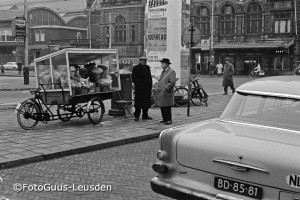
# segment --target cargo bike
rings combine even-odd
[[[120,92],[120,83],[119,68],[118,51],[115,49],[87,49],[67,48],[38,58],[34,60],[35,66],[36,83],[37,89],[30,91],[34,97],[25,100],[18,104],[15,111],[17,115],[17,121],[22,128],[27,130],[35,127],[40,122],[48,123],[48,121],[59,120],[63,122],[69,121],[72,117],[83,117],[86,113],[91,124],[96,124],[100,123],[105,112],[105,107],[103,101],[107,99],[111,99],[114,92]],[[80,78],[80,81],[73,81],[75,66],[84,72],[86,70],[85,65],[93,63],[95,68],[102,67],[101,71],[101,78],[95,83],[90,82],[89,78],[85,79]]]

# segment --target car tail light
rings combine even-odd
[[[167,165],[160,163],[156,163],[155,165],[154,163],[152,167],[154,171],[161,174],[166,173],[169,171],[169,167]]]
[[[163,161],[166,157],[166,152],[161,150],[159,150],[157,154],[157,157],[158,159]]]

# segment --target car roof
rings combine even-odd
[[[237,91],[241,93],[252,94],[270,96],[293,98],[300,99],[300,76],[292,75],[294,76],[275,76],[263,78],[260,78],[246,83],[237,88]]]

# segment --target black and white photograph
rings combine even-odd
[[[298,154],[300,150],[300,0],[0,0],[0,200],[230,200],[300,200],[300,160]]]

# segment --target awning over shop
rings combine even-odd
[[[278,40],[265,40],[261,41],[261,40],[243,42],[235,41],[226,41],[218,42],[214,43],[213,48],[214,49],[256,49],[275,48],[288,48],[295,43],[293,39],[287,40],[282,40],[276,39]],[[199,44],[191,48],[194,49],[209,50],[209,41],[202,41]]]

